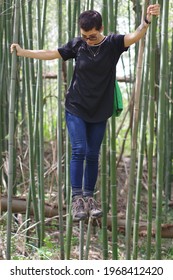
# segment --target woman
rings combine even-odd
[[[116,73],[116,65],[122,53],[127,50],[129,46],[137,42],[144,36],[151,21],[152,16],[158,16],[160,12],[160,6],[156,4],[148,6],[146,16],[143,23],[138,27],[134,33],[122,35],[111,34],[107,36],[103,35],[102,16],[96,11],[90,10],[82,13],[79,17],[79,24],[81,36],[73,39],[69,42],[56,50],[27,50],[23,49],[17,44],[11,44],[11,53],[16,49],[17,55],[20,56],[44,60],[58,59],[62,58],[64,60],[75,59],[75,67],[71,83],[67,91],[65,103],[66,117],[66,121],[72,147],[72,153],[70,169],[72,192],[72,208],[73,220],[78,221],[84,219],[89,215],[93,218],[102,217],[102,211],[93,197],[94,190],[98,173],[98,161],[100,148],[106,127],[107,119],[112,116],[113,110],[113,104],[114,88]]]

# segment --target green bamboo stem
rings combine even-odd
[[[57,164],[58,184],[58,196],[59,216],[59,220],[60,240],[60,258],[63,259],[65,258],[64,245],[64,225],[63,218],[62,203],[63,199],[62,194],[62,81],[61,77],[62,69],[62,61],[58,60],[58,96],[57,123],[57,154]],[[58,42],[60,46],[62,43],[62,5],[61,1],[58,1]]]
[[[71,189],[70,184],[70,176],[69,172],[70,160],[70,145],[69,141],[68,132],[66,128],[66,198],[67,206],[69,206],[70,198],[70,193]],[[69,41],[72,37],[72,21],[71,23],[72,17],[71,13],[72,11],[71,3],[70,1],[66,1],[67,19],[67,41]],[[67,88],[69,85],[72,77],[73,69],[73,63],[70,59],[68,62],[67,60]],[[69,209],[66,210],[69,211]]]
[[[173,156],[173,130],[172,126],[173,120],[173,102],[171,102],[170,105],[170,127],[169,125],[170,133],[170,140],[169,138],[170,144],[170,158],[171,156],[170,163],[170,175],[169,186],[168,195],[167,195],[171,200],[172,189],[171,187],[173,172],[172,173],[173,167],[173,160],[172,162]],[[172,40],[171,53],[171,57],[170,74],[170,81],[169,85],[173,84],[173,32],[172,35]],[[170,95],[172,101],[173,99],[173,87],[170,87]]]
[[[107,187],[106,189],[107,181],[107,174],[106,169],[107,171],[106,164],[106,132],[101,147],[101,193],[102,209],[103,213],[102,222],[102,243],[103,249],[103,259],[107,259],[108,257],[108,245],[107,226]]]
[[[27,202],[26,220],[30,221],[29,220],[30,212],[31,194],[32,192],[32,198],[34,211],[35,221],[37,224],[36,228],[37,230],[37,236],[39,241],[40,239],[40,227],[39,220],[37,195],[36,191],[35,182],[35,175],[34,171],[35,163],[34,151],[33,130],[33,114],[31,97],[31,93],[29,79],[30,75],[29,74],[29,63],[28,59],[25,59],[24,64],[24,68],[25,74],[24,76],[26,81],[25,85],[25,89],[27,100],[28,120],[28,128],[29,148],[29,162],[30,182],[28,197]],[[22,25],[23,43],[26,48],[28,48],[27,36],[26,27],[26,21],[25,8],[23,4],[21,7],[22,23]],[[29,225],[29,222],[27,223],[26,224],[26,229]],[[28,232],[26,232],[26,236],[28,236]]]
[[[173,130],[172,126],[173,120],[173,103],[171,103],[170,114],[171,112],[170,123],[171,131],[170,135],[171,135],[170,139],[170,143],[171,151],[170,150],[171,155],[170,172],[170,180],[172,183],[173,171],[172,173],[173,167],[173,159],[172,161],[173,157]],[[172,68],[173,69],[173,37],[172,38],[172,66],[171,70]],[[171,91],[170,95],[172,100],[173,100],[173,87],[171,87],[170,91]],[[170,198],[172,194],[172,187],[171,189],[172,184],[170,184],[169,195]],[[173,84],[173,70],[172,71],[171,74],[171,84]]]
[[[9,157],[8,178],[8,210],[7,231],[7,256],[6,256],[8,260],[11,259],[11,238],[12,208],[12,198],[14,182],[13,178],[14,178],[13,170],[14,152],[14,136],[15,132],[14,131],[15,109],[15,94],[17,66],[17,58],[16,53],[15,51],[12,55],[11,79],[10,90],[10,94],[9,115],[9,140],[8,149]],[[20,9],[20,0],[16,0],[15,11],[14,25],[13,38],[13,42],[18,42],[19,27]]]
[[[91,225],[92,227],[91,221],[92,221],[91,217],[89,217],[87,229],[86,240],[86,245],[84,259],[87,260],[88,260],[89,250],[90,244],[91,230]]]
[[[168,106],[167,113],[168,123],[166,131],[167,131],[167,136],[166,151],[167,149],[166,155],[165,162],[166,160],[165,173],[166,171],[165,180],[165,217],[167,217],[167,215],[169,208],[169,202],[171,199],[171,193],[172,177],[172,173],[173,167],[172,169],[173,147],[173,132],[172,125],[171,125],[173,122],[173,103],[169,101],[171,100],[169,99],[173,100],[173,87],[170,87],[171,84],[173,80],[173,70],[172,72],[173,66],[173,33],[172,31],[172,35],[171,54],[170,64],[169,73],[168,90],[169,100],[167,97],[167,108]]]
[[[145,146],[146,125],[148,113],[148,98],[149,100],[148,93],[148,84],[149,72],[148,68],[149,62],[149,48],[150,44],[149,35],[147,37],[145,52],[145,60],[143,73],[144,79],[143,78],[142,92],[142,96],[141,117],[140,129],[139,142],[138,162],[137,175],[136,189],[135,208],[134,221],[133,242],[133,259],[137,259],[138,250],[139,246],[138,247],[139,227],[140,203],[141,195],[142,180],[143,170],[143,165]]]
[[[79,260],[83,260],[84,258],[84,221],[82,220],[80,220],[79,223],[80,234],[79,239]]]
[[[71,195],[70,176],[70,171],[69,173],[70,167],[70,150],[71,152],[70,146],[67,128],[66,129],[66,169],[65,173],[66,195],[66,212],[67,216],[66,221],[66,259],[70,259],[71,249],[72,228],[73,226],[72,222],[71,207],[71,201],[72,203]],[[67,40],[68,42],[71,38],[72,28],[72,21],[71,23],[72,15],[71,17],[72,8],[71,1],[66,1],[67,19],[67,31],[68,29],[67,36]],[[70,59],[68,62],[67,60],[67,86],[69,86],[71,79],[73,71],[73,63]]]
[[[165,205],[164,209],[165,213],[165,220],[167,223],[167,215],[169,199],[169,186],[170,188],[169,182],[169,180],[171,184],[170,176],[169,178],[171,167],[171,153],[170,140],[169,140],[171,136],[171,130],[169,130],[170,124],[170,119],[169,114],[170,108],[169,103],[170,103],[168,98],[165,98],[165,139],[164,143],[165,149],[165,155],[164,160],[165,162],[164,169],[163,173],[165,185],[164,184],[165,200]],[[169,95],[169,87],[167,82],[166,89],[166,91]],[[169,72],[169,69],[168,70]]]
[[[36,82],[34,66],[34,61],[33,59],[29,59],[29,69],[30,73],[31,89],[31,95],[32,93],[31,99],[32,103],[33,113],[35,116],[35,112],[37,107],[35,106],[36,104]],[[33,49],[33,24],[32,15],[33,17],[32,7],[33,1],[28,1],[27,6],[27,13],[28,17],[27,22],[28,22],[27,26],[28,36],[28,47],[29,49]],[[35,122],[38,123],[38,121]]]
[[[90,0],[87,0],[86,9],[87,10],[89,10],[90,2]]]
[[[2,192],[2,160],[3,142],[3,125],[2,127],[3,119],[3,90],[2,92],[3,86],[3,70],[5,58],[3,50],[3,48],[1,48],[0,53],[0,123],[1,127],[0,132],[0,195]],[[3,34],[2,30],[3,24],[3,17],[4,16],[0,17],[0,46],[3,46]],[[0,13],[1,15],[2,8],[1,4],[0,7]]]
[[[3,7],[3,3],[0,2],[0,16],[1,14],[0,19],[0,45],[3,46],[3,34],[4,36],[3,31],[3,24],[4,20]],[[2,62],[3,52],[3,48],[1,48],[0,51],[0,62]]]
[[[42,9],[42,13],[41,26],[41,34],[42,46],[44,46],[45,32],[46,18],[47,12],[46,14],[47,8],[47,0],[44,0],[42,5],[43,5]]]
[[[111,120],[111,133],[110,146],[111,152],[110,150],[111,155],[111,159],[110,163],[111,169],[110,177],[111,191],[111,202],[112,208],[111,206],[112,214],[112,259],[118,259],[118,241],[117,234],[118,236],[117,227],[117,192],[116,173],[116,137],[115,139],[116,131],[116,122],[115,117],[112,117]]]
[[[38,136],[39,144],[39,152],[38,165],[39,171],[38,169],[39,179],[39,198],[38,203],[39,201],[39,205],[40,223],[41,221],[40,228],[40,246],[42,246],[44,242],[45,230],[45,223],[44,206],[45,202],[44,191],[44,165],[43,167],[44,159],[44,155],[43,157],[44,149],[44,143],[43,122],[43,94],[42,73],[42,61],[38,59],[38,66],[37,81],[38,89],[37,87],[38,93],[38,113],[39,119],[38,130],[39,138]],[[36,5],[36,14],[37,20],[36,18],[37,28],[37,35],[38,49],[42,49],[41,27],[41,20],[40,9],[41,11],[40,4],[40,0],[37,0]]]
[[[90,3],[90,9],[93,10],[94,8],[94,0],[91,0]]]
[[[114,32],[117,33],[117,26],[118,12],[118,1],[115,1],[114,6],[115,7],[114,10],[114,23],[115,29],[114,27]]]
[[[8,148],[6,136],[8,133],[8,128],[6,124],[10,121],[9,120],[8,113],[9,109],[7,105],[7,84],[9,79],[9,75],[7,75],[6,60],[5,52],[4,49],[4,45],[3,48],[3,56],[1,65],[2,65],[1,71],[0,74],[1,72],[0,80],[1,78],[0,84],[0,88],[1,94],[0,92],[1,98],[1,103],[0,107],[1,117],[1,137],[2,151],[4,151],[5,152]],[[2,154],[1,155],[2,157]]]
[[[139,48],[137,66],[137,74],[135,86],[134,111],[133,114],[132,135],[131,152],[131,160],[129,177],[128,190],[127,208],[126,215],[126,258],[129,259],[131,258],[131,232],[132,226],[133,198],[134,184],[136,169],[136,163],[137,143],[138,128],[139,114],[140,93],[141,86],[142,66],[143,60],[144,40],[145,39],[141,39],[139,43]],[[143,8],[142,21],[143,21],[144,10]],[[144,7],[145,9],[145,4]]]
[[[66,259],[69,260],[71,255],[71,244],[72,232],[73,224],[71,212],[71,202],[72,198],[70,197],[69,205],[68,207],[68,211],[66,225]]]
[[[108,1],[106,0],[102,0],[102,17],[103,19],[104,31],[106,35],[108,32]]]
[[[11,1],[4,1],[2,4],[2,8],[4,11],[9,11],[9,13],[3,12],[3,19],[2,23],[3,31],[2,35],[3,35],[2,49],[4,58],[4,61],[2,69],[3,73],[2,82],[2,91],[3,95],[2,106],[2,132],[4,136],[2,144],[3,146],[3,150],[6,151],[8,150],[8,142],[7,137],[5,140],[5,136],[8,135],[8,129],[9,129],[6,123],[9,123],[9,109],[6,103],[8,99],[8,95],[7,93],[9,90],[10,79],[11,65],[11,59],[12,61],[11,55],[9,51],[9,42],[11,41],[11,37],[12,37],[10,28],[11,26],[11,21],[12,15],[8,8],[11,7]]]
[[[161,33],[161,49],[160,72],[160,84],[159,91],[158,114],[158,122],[157,137],[158,141],[157,160],[157,167],[156,190],[156,260],[161,259],[161,233],[162,213],[162,200],[163,182],[164,182],[163,178],[164,156],[164,123],[165,101],[165,94],[164,96],[166,86],[167,76],[167,54],[168,48],[167,50],[168,32],[168,24],[169,4],[169,0],[168,1],[164,1],[163,5]]]
[[[102,144],[101,149],[101,197],[103,214],[102,221],[102,233],[103,259],[107,259],[108,257],[108,245],[107,226],[107,166],[106,162],[107,160],[106,153],[107,149],[106,140],[106,131],[105,134]],[[103,0],[102,3],[103,7],[102,12],[103,22],[105,35],[108,31],[108,15],[107,17],[108,12],[107,7],[108,7],[107,2],[107,0]]]
[[[72,19],[73,17],[72,22],[72,37],[74,37],[77,30],[76,29],[76,25],[77,11],[78,5],[80,1],[74,0],[73,7],[73,15]]]
[[[112,259],[118,259],[118,252],[117,223],[117,193],[116,172],[116,118],[112,117],[110,121],[110,171],[110,182],[111,198],[111,202],[112,222]],[[116,23],[114,20],[114,5],[113,1],[109,1],[108,3],[109,21],[109,31],[113,32],[116,27]]]
[[[128,13],[129,29],[129,33],[131,33],[131,8],[130,1],[128,1]],[[129,49],[129,53],[128,51],[129,55],[129,67],[130,71],[129,75],[131,82],[133,78],[132,75],[132,68],[130,64],[132,59],[132,52],[130,48]],[[129,99],[131,94],[132,94],[133,83],[130,83],[129,86],[129,91],[128,89],[127,82],[126,84],[126,88],[128,95]],[[130,92],[130,96],[129,93],[128,92]]]
[[[9,47],[11,42],[11,19],[12,15],[10,11],[11,9],[12,1],[4,1],[4,7],[5,11],[9,11],[6,13],[5,14],[5,23],[4,21],[5,27],[5,44],[6,48],[5,49],[6,61],[7,69],[10,70],[11,66],[11,56],[9,51]]]
[[[150,41],[151,41],[150,52],[150,93],[149,100],[150,98],[149,111],[149,121],[150,119],[149,126],[149,133],[148,154],[148,197],[147,216],[147,259],[150,259],[151,253],[151,243],[152,223],[152,203],[153,183],[153,157],[154,137],[154,128],[155,108],[154,102],[155,88],[155,70],[156,58],[155,54],[156,50],[156,18],[153,18],[152,20],[151,27],[151,31],[150,29],[151,34]],[[156,1],[152,1],[152,4],[156,3]]]

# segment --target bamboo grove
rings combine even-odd
[[[97,243],[101,251],[101,259],[141,259],[140,243],[143,238],[139,233],[141,220],[146,223],[146,248],[143,259],[161,259],[164,240],[162,233],[162,224],[168,224],[172,230],[173,222],[170,217],[171,207],[173,176],[173,19],[173,0],[141,1],[104,0],[100,1],[86,0],[59,0],[55,1],[39,0],[0,0],[0,207],[1,211],[0,224],[0,258],[10,259],[15,257],[14,242],[15,238],[20,235],[24,248],[21,254],[25,260],[24,252],[28,249],[43,248],[49,235],[47,223],[52,222],[58,232],[58,237],[55,241],[57,259],[69,259],[74,258],[72,248],[74,229],[78,233],[78,253],[76,258],[83,259],[91,258],[90,253],[92,235],[95,233],[97,237]],[[40,61],[18,58],[15,53],[10,54],[10,46],[12,42],[18,42],[25,49],[54,49],[63,44],[73,37],[79,35],[77,20],[80,12],[89,9],[95,9],[101,12],[103,16],[104,33],[116,32],[125,33],[133,31],[140,23],[144,17],[147,5],[157,3],[161,5],[161,16],[153,20],[144,39],[139,42],[136,46],[129,49],[128,54],[122,56],[117,72],[117,76],[124,98],[124,111],[119,118],[113,117],[109,120],[101,151],[100,158],[99,176],[96,195],[100,199],[104,214],[101,220],[95,224],[90,218],[86,224],[82,221],[77,224],[73,224],[70,212],[71,203],[69,171],[70,153],[70,147],[64,119],[64,96],[72,75],[73,67],[72,60],[65,63],[60,60],[52,62]],[[119,196],[125,187],[122,205],[125,209],[124,238],[119,230]],[[14,210],[15,198],[22,198],[25,202],[25,211]],[[50,210],[56,209],[53,216],[46,215],[47,204],[51,205]],[[126,179],[122,184],[120,180],[122,166],[124,166]],[[121,237],[124,241],[124,255],[120,254]],[[144,175],[145,166],[145,187],[143,181]],[[146,208],[144,212],[143,205],[144,200]],[[100,238],[97,234],[98,230],[101,232]],[[127,169],[126,162],[127,158],[129,163]],[[23,220],[20,224],[19,218]]]

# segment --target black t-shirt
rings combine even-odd
[[[80,37],[75,38],[60,48],[58,50],[63,59],[66,60],[73,58],[75,59],[75,66],[72,79],[66,95],[65,107],[67,111],[80,117],[88,122],[99,122],[108,119],[111,115],[112,117],[113,109],[114,87],[116,71],[116,65],[122,52],[128,50],[124,46],[124,35],[110,34],[101,43],[96,46],[90,46]]]

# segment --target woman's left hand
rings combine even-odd
[[[153,5],[149,5],[147,9],[147,13],[146,17],[148,21],[151,21],[151,16],[159,16],[160,14],[160,5],[159,4],[155,4]]]

